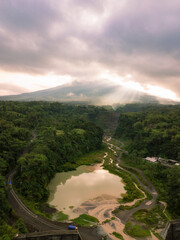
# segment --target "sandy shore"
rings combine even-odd
[[[95,217],[99,220],[99,223],[104,232],[108,235],[110,239],[114,240],[118,239],[113,235],[112,234],[114,231],[120,233],[121,233],[125,240],[130,240],[134,238],[132,238],[124,233],[123,234],[123,230],[125,226],[120,220],[120,219],[115,216],[112,212],[114,210],[119,206],[119,204],[116,197],[111,196],[107,195],[102,195],[98,197],[85,202],[77,209],[74,209],[74,211],[80,213],[80,214],[85,213]],[[103,222],[106,220],[110,219],[110,222],[106,223]],[[114,220],[111,220],[112,216]]]
[[[121,234],[125,240],[130,240],[135,239],[127,235],[123,232],[125,226],[121,221],[120,219],[115,216],[112,212],[117,208],[120,206],[120,205],[116,197],[105,195],[105,194],[85,202],[78,208],[74,209],[75,212],[79,214],[84,214],[82,213],[88,214],[95,217],[99,220],[100,227],[102,228],[104,233],[109,236],[109,238],[113,240],[117,240],[117,238],[111,233],[116,232],[117,232]],[[121,205],[131,206],[135,204],[138,200],[145,199],[146,197],[145,193],[140,189],[139,189],[135,183],[136,189],[137,187],[144,195],[144,197],[140,199],[136,199],[133,201],[129,203],[123,204]],[[157,239],[152,233],[152,235],[149,239],[157,240]],[[111,220],[107,223],[104,223],[105,219],[106,221],[107,219]]]
[[[121,205],[130,206],[134,205],[137,201],[146,199],[146,194],[134,183],[133,183],[137,189],[143,193],[143,198],[137,199],[129,203],[119,204],[118,200],[116,197],[105,194],[102,195],[93,199],[91,199],[85,202],[79,207],[73,210],[75,212],[79,214],[79,215],[84,213],[96,217],[99,221],[99,227],[101,230],[100,232],[109,237],[108,239],[114,240],[118,239],[111,233],[115,232],[119,233],[123,236],[124,240],[131,240],[135,239],[131,237],[123,232],[125,226],[118,217],[115,216],[112,212]],[[96,165],[96,169],[101,167],[103,165],[105,158],[109,157],[107,151],[104,156],[104,158],[103,163]],[[157,239],[152,232],[150,237],[149,237],[145,239],[157,240]],[[112,149],[113,145],[109,143],[108,144],[108,148],[114,152],[116,155],[116,151]],[[111,164],[113,163],[113,159],[111,158],[110,157],[109,162]],[[105,141],[109,142],[112,138],[109,138]],[[119,168],[122,168],[117,164],[115,165]],[[107,220],[109,221],[105,223],[106,219]],[[92,165],[92,169],[90,170],[94,170]]]

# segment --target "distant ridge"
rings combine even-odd
[[[75,102],[79,104],[92,104],[99,105],[121,103],[119,104],[136,102],[147,103],[155,103],[162,102],[166,104],[173,104],[174,102],[170,100],[159,98],[149,95],[133,90],[125,88],[119,85],[111,84],[108,82],[86,82],[82,83],[75,81],[70,84],[66,84],[52,88],[47,89],[28,93],[25,93],[17,95],[1,96],[0,100],[24,101],[47,101],[70,102]]]

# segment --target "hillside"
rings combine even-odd
[[[56,172],[71,170],[77,168],[76,159],[85,154],[101,148],[103,130],[94,123],[95,122],[106,127],[102,122],[102,119],[106,119],[107,123],[112,121],[112,109],[92,106],[75,106],[66,104],[42,102],[0,102],[0,144],[1,148],[0,155],[0,191],[1,195],[0,202],[1,207],[0,212],[0,240],[2,235],[8,239],[12,239],[15,234],[20,232],[23,233],[27,231],[25,226],[22,221],[15,216],[7,200],[7,189],[5,185],[5,176],[16,167],[18,173],[16,179],[16,188],[20,191],[23,196],[32,201],[32,205],[40,206],[47,200],[49,193],[47,189],[47,185]],[[25,148],[29,150],[25,156],[21,154]],[[38,137],[33,137],[32,134]]]
[[[149,163],[142,158],[147,157],[161,157],[165,159],[172,159],[180,161],[180,105],[169,106],[157,105],[156,106],[150,105],[147,106],[143,105],[135,105],[127,105],[119,109],[120,114],[119,121],[115,134],[116,137],[124,140],[126,144],[126,149],[129,153],[128,155],[124,154],[123,159],[124,164],[141,169],[145,175],[154,185],[160,196],[160,200],[167,202],[168,206],[168,209],[174,217],[178,218],[180,215],[179,207],[180,199],[180,195],[176,194],[180,191],[179,187],[180,175],[180,166],[176,165],[167,167],[158,163]]]
[[[149,95],[130,89],[125,88],[117,84],[106,82],[86,82],[82,83],[75,81],[70,84],[65,84],[61,86],[57,86],[57,87],[44,90],[16,95],[4,96],[0,96],[0,100],[25,101],[49,101],[68,102],[76,104],[76,103],[81,104],[108,105],[112,104],[111,105],[120,103],[122,104],[135,102],[150,103],[156,103],[160,102],[172,104],[173,102],[169,100],[159,98]]]

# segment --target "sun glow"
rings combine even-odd
[[[15,87],[23,88],[25,92],[30,92],[34,91],[41,90],[58,86],[69,82],[73,80],[73,78],[71,76],[67,75],[62,75],[60,76],[53,73],[50,73],[46,75],[32,75],[17,73],[13,73],[2,71],[0,71],[0,84],[12,85]],[[13,88],[10,93],[9,90],[5,91],[6,90],[0,90],[0,95],[6,95],[13,94],[17,94],[17,92],[15,90],[13,93]]]
[[[159,97],[172,100],[175,101],[180,101],[180,100],[173,91],[157,86],[155,86],[148,84],[140,84],[140,83],[133,80],[132,79],[133,76],[130,74],[128,74],[124,76],[120,76],[116,74],[112,74],[108,71],[105,73],[100,75],[100,78],[109,80],[126,88],[134,90],[148,94]]]
[[[155,86],[149,85],[148,83],[146,92],[150,94],[164,98],[170,99],[176,101],[178,101],[179,100],[176,95],[175,93],[170,90],[163,88]]]

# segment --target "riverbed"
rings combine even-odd
[[[70,219],[77,217],[83,213],[88,213],[91,208],[93,209],[91,202],[93,203],[95,199],[102,199],[108,203],[112,202],[117,204],[117,199],[121,197],[121,194],[125,193],[124,185],[121,178],[108,172],[107,170],[103,169],[102,164],[96,164],[92,166],[82,166],[78,167],[75,171],[71,171],[67,172],[57,173],[50,183],[49,186],[50,194],[49,201],[48,199],[49,204],[54,206],[60,211],[68,215]]]

